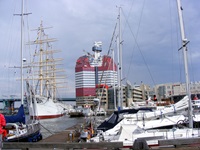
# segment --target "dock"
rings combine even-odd
[[[116,150],[123,147],[123,143],[121,142],[108,142],[90,143],[72,143],[54,142],[40,142],[36,143],[18,142],[10,142],[6,143],[3,143],[3,147],[2,150],[4,150],[9,149],[9,150],[13,149],[30,150],[46,150],[50,149],[57,150],[55,149],[64,150],[73,150],[90,149],[96,150],[94,149],[105,150]]]
[[[135,142],[132,148],[124,148],[122,142],[108,142],[90,143],[80,143],[74,142],[70,143],[64,142],[35,142],[31,143],[27,142],[7,142],[2,144],[2,150],[8,150],[6,149],[13,150],[51,150],[84,150],[133,150],[181,150],[200,150],[200,138],[188,138],[190,139],[186,139],[166,140],[159,140],[159,146],[151,147],[147,146],[145,141],[143,139],[142,141],[139,139],[136,144]]]
[[[145,141],[149,139],[141,138],[136,140],[132,147],[127,148],[123,147],[123,142],[104,142],[104,141],[96,143],[94,142],[88,143],[90,142],[79,142],[80,132],[79,128],[80,129],[81,129],[83,124],[79,124],[75,125],[61,132],[57,133],[54,134],[40,141],[36,142],[5,142],[2,143],[2,150],[33,150],[84,150],[132,150],[148,150],[152,149],[159,150],[179,150],[183,149],[188,150],[200,150],[200,137],[196,138],[192,138],[178,139],[175,140],[171,139],[166,140],[164,139],[158,141],[158,146],[152,147],[148,147],[147,142]]]

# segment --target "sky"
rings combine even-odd
[[[76,0],[24,0],[24,11],[32,14],[24,17],[24,26],[27,26],[24,30],[24,41],[32,40],[36,38],[36,33],[32,30],[38,28],[42,19],[44,27],[53,27],[44,31],[52,38],[58,39],[53,45],[54,49],[62,50],[57,56],[64,59],[62,63],[67,75],[67,88],[61,91],[61,97],[71,98],[75,96],[75,65],[78,58],[86,54],[84,51],[92,53],[92,47],[95,41],[102,41],[102,55],[107,55],[110,47],[114,50],[115,61],[117,64],[117,38],[119,34],[118,22],[119,8],[121,8],[121,26],[122,48],[122,66],[123,82],[129,81],[132,85],[144,83],[152,87],[158,84],[166,83],[185,82],[182,50],[177,51],[181,46],[181,40],[176,0],[166,0],[164,1],[158,0]],[[21,21],[19,16],[13,14],[21,14],[21,0],[0,0],[0,43],[0,73],[0,97],[7,97],[10,95],[19,95],[20,91],[20,69],[12,66],[20,66],[20,27]],[[188,45],[188,56],[189,74],[191,82],[200,81],[200,66],[199,68],[200,53],[199,49],[200,45],[200,9],[200,0],[182,0],[183,14],[186,38],[190,41]],[[28,46],[25,46],[25,53],[28,54],[26,50]],[[112,52],[108,54],[112,57]],[[116,22],[117,27],[115,31]]]

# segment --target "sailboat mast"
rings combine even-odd
[[[114,49],[112,49],[113,60],[112,63],[113,67],[112,65],[113,69],[113,81],[114,79],[113,83],[114,95],[114,108],[116,111],[117,106],[116,108],[116,97],[115,84],[115,68],[114,59],[115,61],[114,53]]]
[[[181,31],[182,45],[184,60],[185,73],[186,83],[186,90],[189,100],[188,99],[189,109],[188,113],[189,123],[189,127],[192,128],[193,128],[193,124],[192,111],[191,99],[190,84],[189,74],[188,67],[187,49],[187,45],[189,41],[186,39],[185,34],[183,21],[182,10],[183,10],[181,5],[180,0],[177,0],[177,4],[179,16],[180,25]]]
[[[121,37],[121,7],[119,7],[119,17],[118,15],[119,23],[119,32],[118,45],[119,43],[118,48],[118,75],[119,73],[118,82],[118,90],[119,88],[118,93],[118,107],[119,109],[122,108],[123,101],[122,96],[123,98],[122,94],[123,96],[122,81],[122,52]]]
[[[24,91],[23,93],[23,22],[24,8],[24,1],[22,0],[21,7],[21,68],[20,66],[21,72],[21,100],[22,106],[24,104],[23,95]]]

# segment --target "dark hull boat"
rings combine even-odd
[[[24,108],[22,104],[19,109],[17,114],[13,116],[5,116],[6,122],[5,130],[7,131],[7,135],[5,136],[3,140],[6,142],[36,142],[42,139],[42,136],[40,132],[40,125],[39,121],[35,120],[29,120],[26,124],[25,119],[25,117]]]
[[[122,117],[126,114],[135,114],[139,111],[152,111],[152,109],[150,108],[140,108],[136,109],[132,108],[133,109],[126,109],[115,111],[113,113],[109,118],[100,124],[97,128],[97,130],[107,131],[108,130],[112,128],[116,125],[121,121],[122,121],[124,117]]]

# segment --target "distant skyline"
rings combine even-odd
[[[84,51],[92,53],[92,47],[95,41],[102,41],[102,51],[101,55],[106,55],[109,49],[115,25],[117,21],[119,7],[122,7],[121,18],[122,38],[123,42],[122,51],[122,56],[123,60],[122,65],[124,84],[127,80],[134,84],[140,84],[141,82],[153,86],[157,84],[179,82],[185,83],[185,79],[182,52],[177,50],[181,47],[181,40],[176,0],[167,0],[163,1],[159,0],[103,0],[86,0],[82,1],[64,0],[24,0],[24,10],[33,14],[24,17],[24,26],[26,27],[23,41],[28,42],[28,33],[32,41],[36,37],[36,33],[31,29],[36,29],[40,24],[42,19],[44,27],[54,27],[49,29],[45,30],[50,38],[56,38],[58,41],[52,44],[54,49],[63,50],[57,56],[64,59],[62,63],[67,75],[67,89],[59,91],[59,96],[67,98],[75,97],[75,70],[76,60],[81,56],[85,55]],[[21,14],[21,0],[0,0],[0,11],[1,15],[0,22],[0,43],[0,73],[0,98],[12,95],[19,95],[20,91],[20,86],[19,81],[20,73],[19,69],[12,67],[20,65],[20,16],[14,16],[13,14]],[[200,55],[200,19],[200,9],[199,11],[200,1],[181,0],[183,11],[183,15],[185,26],[186,37],[190,42],[188,45],[188,55],[190,78],[190,82],[200,81],[200,69],[199,65]],[[117,51],[116,38],[118,31],[118,27],[111,47],[115,53],[115,61],[117,64]],[[28,60],[28,45],[25,48],[25,54]]]

